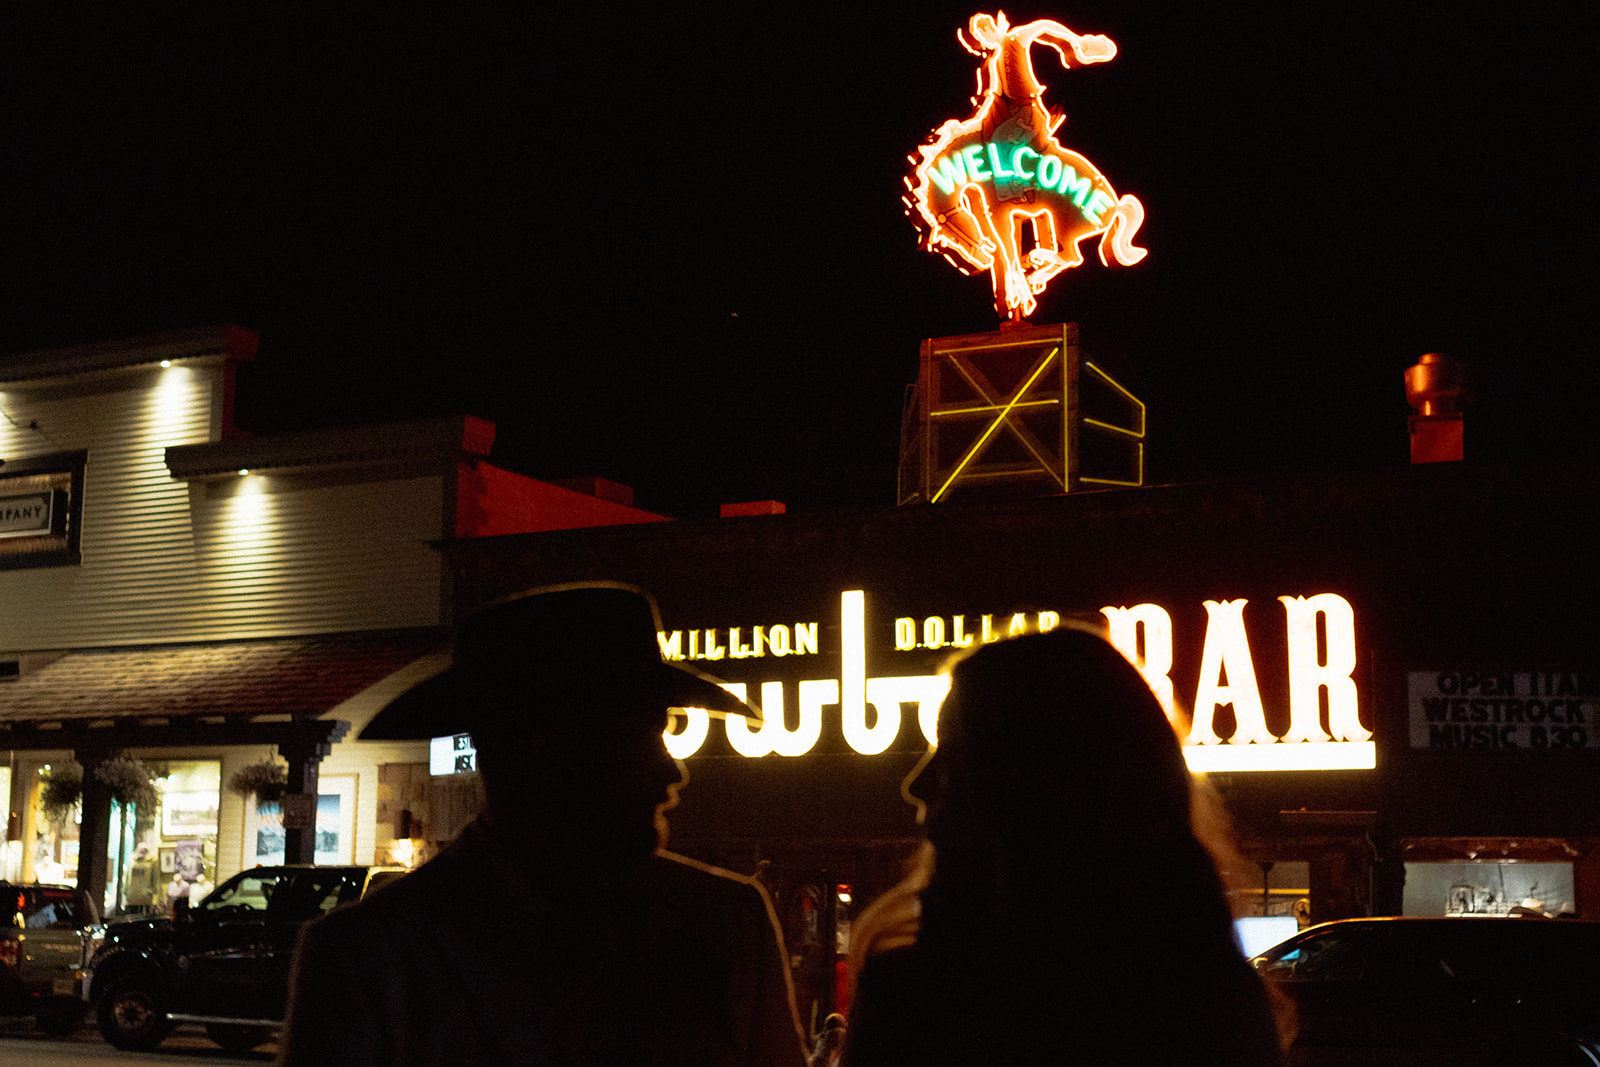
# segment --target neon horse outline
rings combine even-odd
[[[1037,297],[1056,274],[1084,262],[1078,243],[1099,233],[1101,262],[1109,266],[1108,253],[1124,266],[1138,263],[1147,253],[1131,242],[1144,218],[1143,204],[1133,195],[1118,196],[1103,175],[1085,157],[1062,146],[1054,135],[1066,116],[1048,111],[1041,98],[1045,87],[1034,71],[1030,48],[1040,44],[1055,51],[1065,69],[1073,69],[1069,55],[1081,65],[1109,61],[1116,55],[1116,44],[1103,35],[1077,35],[1058,22],[1042,19],[1011,28],[1004,12],[973,15],[966,31],[956,34],[964,48],[983,59],[971,118],[943,122],[909,160],[916,166],[904,199],[928,251],[938,252],[964,273],[991,272],[997,313],[1016,324],[1037,310]],[[1032,225],[1032,247],[1022,252],[1023,225]]]

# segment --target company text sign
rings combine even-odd
[[[1192,721],[1181,731],[1190,765],[1197,770],[1367,769],[1376,765],[1372,734],[1359,721],[1354,610],[1337,594],[1278,597],[1277,625],[1283,628],[1288,685],[1287,732],[1272,733],[1257,678],[1243,599],[1204,602],[1207,620],[1198,679],[1180,694],[1193,710]],[[825,709],[840,716],[843,735],[852,749],[867,756],[883,752],[898,738],[907,704],[925,741],[936,744],[938,711],[949,684],[945,675],[870,676],[866,592],[852,589],[841,594],[837,649],[818,648],[819,622],[809,621],[657,633],[664,659],[712,661],[724,673],[734,659],[748,662],[837,651],[840,676],[802,680],[792,687],[779,680],[726,683],[730,691],[761,706],[767,721],[754,727],[738,716],[723,723],[730,745],[742,756],[799,756],[811,751],[819,738]],[[1175,723],[1183,720],[1174,679],[1174,625],[1169,611],[1158,604],[1103,607],[1108,638],[1141,672]],[[909,617],[892,620],[892,646],[872,652],[956,648],[1059,627],[1062,615],[1049,610],[1027,613]],[[707,713],[690,708],[666,740],[677,758],[692,756],[705,744],[713,725]],[[1232,729],[1225,738],[1217,731],[1222,707],[1231,708]]]
[[[1540,751],[1600,748],[1600,730],[1594,715],[1600,703],[1600,676],[1589,671],[1467,669],[1450,671],[1413,671],[1408,674],[1411,748],[1439,751],[1513,749]]]
[[[0,497],[0,538],[23,537],[46,535],[52,531],[52,516],[53,494],[49,492]]]
[[[475,747],[469,734],[462,734],[433,738],[430,744],[430,774],[434,776],[445,776],[454,774],[471,773],[477,770]]]

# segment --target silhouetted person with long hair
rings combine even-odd
[[[1175,733],[1142,677],[1112,646],[1087,628],[1067,627],[981,647],[957,662],[938,722],[938,744],[906,787],[922,804],[927,842],[910,877],[868,909],[852,930],[852,956],[862,963],[846,1040],[845,1067],[964,1064],[1167,1064],[1278,1065],[1282,1058],[1274,1018],[1262,985],[1234,945],[1231,913],[1216,865],[1192,827],[1190,777]]]
[[[486,813],[436,858],[393,884],[306,927],[297,955],[281,1063],[294,1067],[346,1065],[583,1065],[719,1067],[802,1067],[805,1056],[778,928],[766,895],[755,883],[661,850],[664,810],[674,804],[682,775],[661,738],[671,707],[697,707],[724,714],[756,714],[704,675],[661,661],[654,604],[638,590],[608,583],[544,589],[492,605],[467,619],[456,638],[454,666],[397,698],[366,726],[362,739],[405,739],[471,732],[486,796]]]

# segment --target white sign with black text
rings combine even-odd
[[[1410,671],[1408,677],[1411,748],[1437,751],[1498,749],[1557,750],[1600,748],[1600,731],[1595,724],[1595,711],[1600,702],[1600,680],[1594,672],[1550,670],[1455,670],[1451,671]]]

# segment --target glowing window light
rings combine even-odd
[[[1278,740],[1267,728],[1243,619],[1244,599],[1229,601],[1204,601],[1208,622],[1194,707],[1193,726],[1187,740],[1188,744],[1218,744],[1222,739],[1214,732],[1213,721],[1216,707],[1232,703],[1237,726],[1230,743],[1237,746],[1251,743],[1271,744]],[[1228,681],[1223,685],[1220,678],[1225,670]]]
[[[1101,262],[1138,263],[1147,253],[1131,243],[1144,218],[1143,204],[1133,195],[1118,196],[1108,181],[1085,157],[1062,146],[1054,135],[1065,116],[1048,111],[1041,100],[1045,87],[1033,68],[1031,50],[1036,44],[1050,47],[1069,70],[1069,56],[1081,64],[1104,62],[1116,56],[1116,46],[1107,36],[1075,34],[1057,21],[1039,20],[1012,27],[1003,13],[974,15],[958,38],[965,49],[982,59],[972,117],[944,122],[910,158],[914,174],[905,180],[907,212],[922,232],[923,247],[942,256],[965,273],[990,272],[997,314],[1017,322],[1036,311],[1036,298],[1056,274],[1083,263],[1079,242],[1098,233]],[[1023,254],[1022,230],[1032,225],[1032,247]]]

